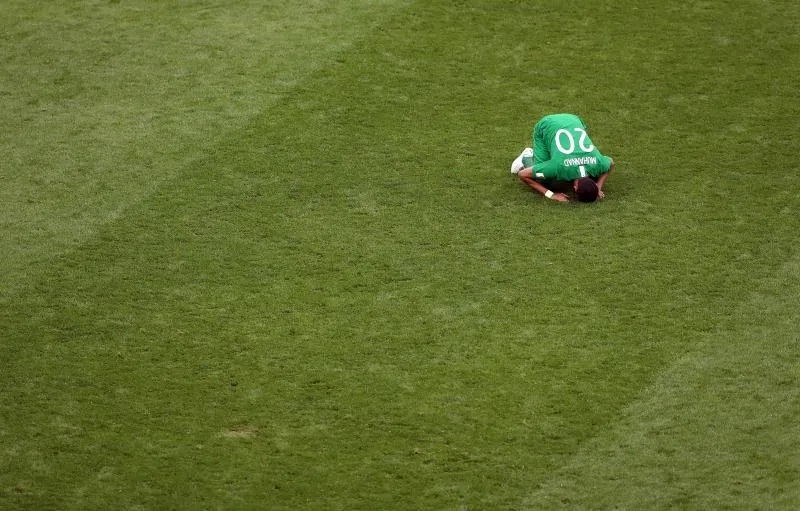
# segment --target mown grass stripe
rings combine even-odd
[[[800,489],[796,483],[800,476],[800,428],[796,420],[800,407],[797,369],[800,365],[800,315],[798,311],[800,291],[800,258],[795,255],[771,277],[761,281],[737,308],[734,315],[716,327],[713,333],[697,334],[688,351],[655,375],[653,380],[612,424],[582,446],[579,452],[521,504],[520,509],[641,509],[796,509],[800,504]]]
[[[287,93],[309,78],[407,3],[394,0],[366,0],[359,2],[323,2],[283,3],[241,2],[227,7],[211,1],[163,5],[146,2],[114,2],[33,4],[21,2],[5,6],[2,24],[6,43],[0,85],[5,104],[0,116],[0,141],[2,148],[0,206],[4,235],[0,241],[0,300],[34,282],[37,270],[92,237],[104,224],[114,221],[154,192],[161,184],[176,178],[219,144],[284,101]]]

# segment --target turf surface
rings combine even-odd
[[[800,8],[792,2],[588,2],[559,6],[538,2],[361,0],[344,2],[4,2],[0,64],[0,203],[3,235],[0,244],[0,509],[551,509],[555,508],[692,509],[796,509],[800,504],[800,395],[798,391],[800,268],[796,157]],[[589,206],[548,202],[508,175],[508,164],[529,141],[531,125],[541,114],[577,112],[588,122],[593,141],[618,163],[603,202]]]

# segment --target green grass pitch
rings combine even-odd
[[[36,2],[5,0],[0,25],[0,509],[518,510],[585,509],[800,509],[800,215],[798,149],[800,106],[800,4],[786,0],[564,2],[476,0],[147,1],[143,0]],[[508,174],[509,163],[529,141],[532,124],[544,114],[567,111],[582,115],[597,146],[617,161],[603,201],[589,205],[548,202]]]

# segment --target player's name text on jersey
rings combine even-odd
[[[597,158],[592,156],[587,157],[571,158],[563,160],[563,165],[566,167],[573,166],[577,166],[590,164],[593,165],[597,164]]]

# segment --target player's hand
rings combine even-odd
[[[569,202],[569,200],[568,196],[563,193],[556,193],[552,196],[552,200],[558,201],[561,202]]]
[[[602,190],[598,190],[598,197],[599,199],[603,199],[605,196],[604,192]]]

